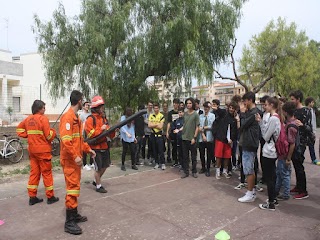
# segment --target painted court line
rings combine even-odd
[[[258,208],[256,207],[255,207],[250,210],[244,213],[238,217],[237,216],[233,219],[232,220],[228,220],[226,223],[219,227],[214,229],[213,230],[208,232],[203,235],[199,236],[200,237],[193,239],[196,240],[202,240],[214,234],[231,224],[235,222],[246,215],[252,212],[256,209]]]

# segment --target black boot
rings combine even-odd
[[[30,197],[29,202],[29,204],[30,206],[38,203],[43,202],[43,199],[42,199],[35,197]]]
[[[78,212],[77,207],[76,209],[76,213],[74,217],[75,218],[75,222],[77,223],[82,222],[86,222],[88,220],[86,216],[81,216]]]
[[[75,235],[77,235],[82,234],[82,230],[76,223],[75,218],[77,211],[77,209],[66,209],[66,219],[65,226],[64,228],[65,232]]]
[[[53,196],[52,197],[47,199],[47,204],[52,204],[60,200],[58,199],[60,198]]]

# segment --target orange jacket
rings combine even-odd
[[[60,157],[62,161],[67,160],[74,161],[78,157],[82,157],[82,152],[87,152],[87,153],[91,150],[88,144],[83,141],[82,130],[82,124],[79,117],[75,113],[71,107],[67,112],[62,115],[59,126],[59,130],[60,134],[61,142]]]
[[[105,124],[107,125],[106,129],[109,129],[110,127],[106,118],[103,118],[100,114],[96,113],[92,113],[93,117],[96,119],[95,122],[95,127],[94,125],[94,121],[92,117],[88,117],[86,120],[85,125],[85,132],[88,138],[93,138],[101,134],[104,131],[100,128]],[[108,149],[107,138],[108,137],[103,137],[105,138],[100,139],[98,144],[89,146],[93,149]],[[109,136],[110,138],[114,138],[115,136],[115,132],[112,132]]]
[[[48,118],[42,114],[38,113],[29,116],[25,119],[17,126],[16,131],[19,137],[28,138],[28,148],[29,152],[36,153],[51,153],[51,143],[56,135],[56,131],[50,128],[50,126]]]

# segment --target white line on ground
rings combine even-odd
[[[258,208],[256,207],[255,207],[250,210],[244,213],[238,217],[236,216],[234,219],[230,220],[228,218],[228,221],[226,223],[219,227],[214,229],[213,230],[206,233],[202,235],[197,238],[193,239],[196,240],[202,240],[214,234],[231,224],[235,222],[246,215],[252,212],[256,209]]]

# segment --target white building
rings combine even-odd
[[[46,114],[52,122],[59,116],[69,101],[69,96],[59,99],[54,103],[49,94],[48,89],[46,86],[45,72],[41,60],[41,56],[37,53],[22,54],[21,56],[16,57],[12,57],[11,52],[0,49],[0,119],[6,121],[10,121],[10,117],[7,110],[10,106],[13,111],[11,122],[19,121],[24,117],[22,116],[31,114],[31,107],[34,100],[40,99],[46,103]]]

